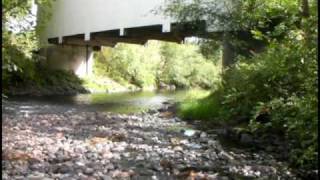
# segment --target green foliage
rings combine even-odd
[[[214,101],[209,101],[207,100],[210,93],[209,91],[206,91],[194,89],[194,90],[189,91],[182,100],[182,101],[179,107],[179,116],[180,116],[185,119],[209,119],[213,116],[212,112],[213,113],[212,109],[215,106],[211,103]]]
[[[133,45],[119,44],[113,49],[109,48],[105,48],[101,54],[97,54],[96,61],[95,60],[94,70],[97,75],[105,75],[110,77],[124,85],[128,82],[137,86],[141,88],[151,86],[155,84],[155,72],[156,66],[160,60],[159,54],[157,53],[158,49],[157,47],[159,46],[157,42],[153,42],[148,44],[148,46],[144,48],[144,47],[137,45]]]
[[[290,160],[294,165],[310,169],[317,167],[318,149],[318,128],[317,130],[318,122],[318,113],[317,109],[318,101],[315,96],[310,94],[310,95],[301,97],[295,96],[296,95],[291,96],[286,100],[282,98],[274,99],[266,104],[264,105],[271,108],[271,112],[270,112],[272,116],[271,121],[269,124],[261,126],[262,125],[252,120],[253,127],[256,123],[266,130],[271,129],[277,129],[284,132],[286,137],[290,140]]]
[[[2,79],[3,85],[9,85],[13,83],[25,82],[26,79],[30,79],[34,76],[35,70],[35,65],[20,48],[16,45],[14,44],[10,44],[3,48],[2,49]]]
[[[24,0],[2,0],[3,16],[3,25],[6,25],[10,19],[11,18],[20,19],[20,20],[27,15],[28,15],[32,4],[32,1]],[[5,28],[5,26],[2,26],[2,28]]]
[[[199,52],[199,48],[195,45],[189,44],[183,46],[171,43],[164,43],[161,48],[162,58],[162,62],[159,67],[160,74],[158,77],[158,81],[163,82],[167,84],[173,84],[181,88],[199,87],[204,88],[209,88],[213,87],[214,82],[218,82],[219,70],[219,66],[204,58]]]
[[[200,27],[203,19],[210,30],[212,28],[219,32],[227,31],[228,36],[231,36],[228,40],[239,54],[250,56],[256,51],[260,50],[255,44],[260,46],[269,43],[270,38],[282,38],[293,24],[299,24],[300,18],[296,15],[299,15],[299,1],[285,0],[281,1],[273,0],[268,1],[262,0],[221,1],[213,0],[192,0],[188,1],[180,0],[169,0],[165,6],[160,8],[158,13],[173,17],[179,21],[183,29],[183,24],[187,23],[194,27]],[[201,52],[205,55],[215,54],[218,49],[216,44],[221,44],[223,39],[221,35],[213,33],[206,35],[215,41],[205,40],[200,47],[202,48]],[[198,29],[198,33],[200,36],[204,33],[204,29]],[[314,7],[315,5],[315,1],[310,1]]]
[[[36,36],[38,39],[38,46],[43,46],[47,45],[47,41],[44,39],[40,37],[44,34],[47,27],[48,19],[50,19],[52,15],[53,4],[55,0],[36,0],[37,6],[38,4],[37,21],[37,25],[35,30],[36,34]]]
[[[209,88],[213,87],[214,82],[218,81],[219,66],[215,65],[213,62],[206,59],[199,53],[199,48],[195,45],[181,45],[156,41],[149,41],[146,47],[135,45],[118,44],[114,49],[106,48],[100,53],[96,55],[94,70],[97,75],[105,75],[125,85],[127,83],[133,84],[141,88],[152,86],[157,86],[161,83],[169,85],[174,85],[180,88],[185,88],[196,87]]]
[[[249,0],[239,1],[232,1],[233,5],[229,3],[227,11],[219,11],[218,1],[210,0],[193,0],[186,3],[182,0],[170,0],[168,6],[163,9],[164,13],[174,17],[182,22],[192,21],[196,24],[200,19],[207,18],[207,26],[218,25],[223,29],[244,30],[248,32],[252,38],[259,40],[268,45],[265,52],[261,54],[251,53],[253,58],[243,57],[238,57],[238,62],[224,71],[222,75],[222,85],[207,98],[194,102],[187,101],[181,105],[181,114],[185,117],[203,118],[215,121],[225,122],[236,121],[240,118],[250,120],[250,127],[252,131],[277,132],[285,136],[289,140],[290,150],[290,162],[297,167],[312,169],[317,168],[318,147],[317,143],[318,125],[318,115],[317,108],[318,104],[317,53],[317,6],[317,2],[313,0],[295,1],[288,0],[280,1]],[[236,32],[229,32],[232,37],[232,45],[237,48],[247,46]],[[270,118],[266,124],[257,120],[260,115],[267,113]],[[204,53],[209,49],[216,49],[215,45],[205,44]],[[203,116],[204,112],[211,115]]]
[[[286,0],[279,1],[275,0],[263,1],[265,0],[252,0],[230,1],[202,0],[192,0],[187,2],[183,0],[169,0],[165,6],[160,8],[160,13],[172,17],[174,17],[179,21],[183,23],[188,22],[194,23],[195,26],[201,20],[206,19],[206,23],[208,27],[215,26],[222,30],[247,30],[267,27],[270,22],[276,18],[283,17],[291,17],[292,13],[297,12],[297,5],[298,1]],[[292,19],[294,22],[296,19]]]
[[[32,0],[2,0],[3,10],[3,17],[2,28],[3,32],[2,51],[2,83],[4,92],[10,94],[14,94],[14,88],[24,87],[27,91],[31,89],[41,90],[41,88],[56,87],[59,89],[81,89],[81,80],[73,74],[69,72],[51,70],[40,66],[39,57],[32,51],[39,49],[39,37],[37,33],[44,29],[43,25],[50,15],[49,10],[53,1],[49,0],[39,0],[35,2],[45,10],[40,16],[42,17],[37,21],[38,25],[36,31],[34,22],[30,21],[31,17],[36,15],[31,14]]]
[[[39,84],[43,86],[61,86],[71,84],[82,84],[82,80],[81,80],[73,73],[68,71],[62,70],[49,70],[45,68],[41,67],[42,68],[38,69],[37,79],[41,80],[40,82],[38,81]],[[43,74],[48,74],[49,71],[50,73],[50,75],[45,75]],[[38,76],[42,75],[41,76],[41,77]]]
[[[23,69],[12,72],[3,72],[2,83],[3,87],[2,88],[3,92],[8,95],[25,94],[42,95],[57,94],[61,94],[81,92],[86,92],[82,85],[83,81],[77,77],[74,73],[62,70],[54,70],[44,67],[39,64],[26,59],[26,60],[19,62],[23,62],[24,64],[19,66]]]
[[[2,0],[3,10],[2,32],[3,30],[2,39],[2,77],[3,87],[5,91],[11,86],[15,87],[19,85],[33,84],[37,84],[43,76],[43,73],[39,75],[38,58],[31,52],[39,48],[38,45],[38,38],[35,31],[33,22],[29,20],[34,16],[31,12],[32,2],[31,0]],[[51,6],[52,1],[48,0],[40,0],[36,2],[41,6],[47,7]],[[43,18],[43,22],[48,19]]]
[[[318,113],[317,109],[318,103],[317,91],[318,93],[317,72],[316,46],[310,47],[304,46],[303,40],[298,40],[295,36],[280,43],[276,42],[272,43],[266,52],[257,55],[252,59],[241,58],[235,65],[223,74],[224,78],[223,85],[208,98],[193,102],[187,101],[181,105],[181,113],[183,117],[194,118],[201,118],[216,121],[234,121],[241,117],[245,117],[250,120],[250,126],[253,131],[260,130],[276,132],[284,135],[290,142],[291,150],[290,155],[290,159],[293,165],[305,168],[315,168],[317,164]],[[270,122],[263,124],[255,120],[259,115],[266,112],[270,115]]]
[[[136,90],[133,85],[128,84],[122,85],[110,78],[106,76],[90,75],[92,76],[89,76],[82,78],[84,87],[92,92],[96,93],[96,92],[100,93],[101,92],[105,93],[106,92],[116,92],[132,90]]]

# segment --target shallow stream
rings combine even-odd
[[[143,111],[149,109],[153,109],[160,108],[164,102],[176,102],[181,100],[187,95],[188,91],[164,91],[162,92],[137,92],[115,93],[109,94],[105,93],[89,94],[83,94],[72,96],[52,96],[36,97],[24,96],[10,97],[8,101],[3,103],[3,107],[2,108],[4,113],[15,114],[41,114],[56,113],[70,111],[92,111],[122,113],[134,113]]]

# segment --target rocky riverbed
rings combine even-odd
[[[161,179],[165,180],[176,179],[219,179],[223,180],[234,179],[298,179],[290,170],[285,163],[278,162],[272,155],[262,152],[251,152],[244,149],[232,148],[226,148],[219,141],[216,134],[212,134],[195,129],[169,112],[163,111],[153,111],[128,115],[99,112],[84,112],[70,111],[70,112],[36,114],[25,115],[13,114],[3,114],[2,137],[2,178],[10,180],[15,179],[43,180],[58,179],[108,180],[113,179]]]

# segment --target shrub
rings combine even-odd
[[[317,167],[318,147],[317,143],[318,135],[318,111],[317,113],[318,99],[317,95],[318,91],[316,41],[312,41],[313,45],[307,46],[303,40],[289,34],[287,38],[280,42],[276,41],[272,42],[265,52],[254,56],[252,59],[242,58],[232,67],[223,73],[223,81],[222,86],[209,97],[205,99],[187,104],[182,104],[181,111],[183,117],[202,118],[220,122],[233,121],[237,121],[239,117],[243,117],[248,120],[249,126],[252,131],[261,130],[276,132],[285,137],[289,141],[290,149],[290,160],[294,166],[311,169]],[[269,119],[263,123],[258,121],[258,117],[263,114],[267,114]],[[292,34],[298,34],[296,31]]]
[[[157,41],[149,41],[146,47],[142,46],[123,44],[119,44],[113,49],[105,47],[101,53],[96,54],[94,69],[96,75],[107,76],[123,84],[130,83],[142,88],[150,86],[157,86],[161,83],[175,85],[179,88],[188,88],[192,87],[211,88],[218,79],[219,67],[210,60],[203,57],[199,51],[199,47],[195,45],[180,45],[172,43],[168,43]]]

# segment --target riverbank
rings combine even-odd
[[[201,120],[199,124],[203,130],[210,130],[220,126],[222,130],[218,132],[224,135],[226,138],[244,144],[276,154],[281,159],[285,161],[290,162],[290,166],[295,168],[302,172],[301,175],[309,177],[305,179],[317,179],[318,173],[317,158],[318,150],[318,145],[317,140],[318,136],[317,129],[317,111],[316,107],[317,103],[317,99],[308,100],[303,97],[297,97],[290,99],[281,98],[267,102],[259,101],[253,97],[261,98],[254,93],[242,92],[236,92],[233,88],[221,88],[212,92],[209,96],[198,98],[193,98],[183,101],[179,106],[179,116],[191,122]],[[242,90],[246,92],[246,87]],[[231,89],[231,91],[226,90]]]
[[[62,95],[67,95],[86,94],[91,92],[89,91],[80,85],[72,84],[67,84],[69,85],[49,86],[38,86],[34,85],[21,87],[10,87],[6,89],[4,93],[9,96],[43,96]]]
[[[83,85],[83,81],[73,73],[68,71],[62,70],[54,70],[40,66],[36,66],[35,69],[28,70],[28,72],[18,73],[11,73],[7,75],[7,79],[3,80],[2,93],[8,96],[37,96],[60,95],[73,95],[81,93],[90,93]]]
[[[170,110],[170,105],[166,104],[167,107],[156,110],[152,110],[147,113],[119,114],[112,113],[68,111],[56,113],[49,113],[22,115],[3,114],[3,174],[2,179],[56,179],[69,179],[73,178],[98,179],[176,179],[198,178],[217,179],[249,178],[272,179],[294,179],[295,177],[285,163],[279,162],[271,155],[262,151],[254,152],[247,149],[234,148],[225,146],[218,138],[216,133],[202,131],[176,117]]]
[[[42,96],[65,95],[89,94],[106,93],[128,93],[133,92],[156,91],[175,91],[177,88],[168,85],[163,87],[159,87],[151,86],[140,88],[135,85],[127,83],[122,83],[117,82],[110,78],[106,77],[98,77],[98,76],[79,78],[72,74],[67,73],[65,77],[57,78],[53,76],[53,81],[46,82],[41,84],[36,82],[23,83],[20,85],[7,85],[3,90],[5,95],[10,96]]]

